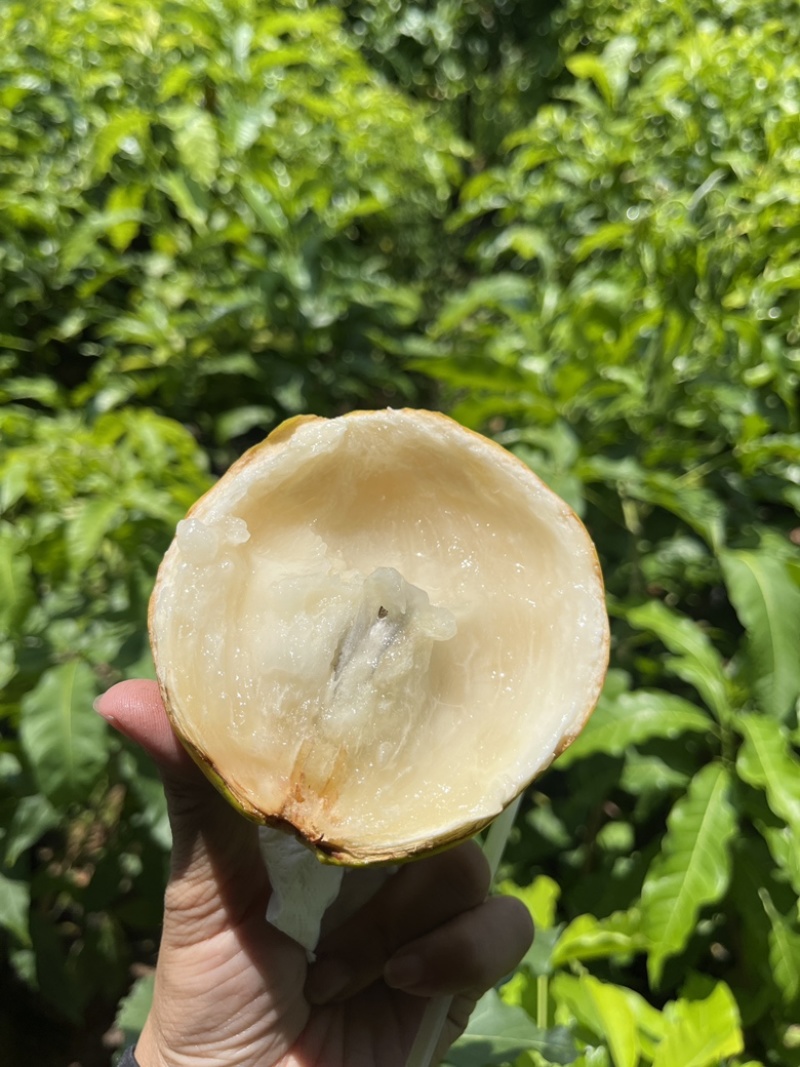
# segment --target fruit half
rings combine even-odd
[[[326,858],[349,864],[397,861],[456,842],[488,824],[579,733],[597,700],[607,666],[608,628],[601,576],[593,544],[577,516],[521,462],[497,445],[439,414],[385,409],[330,419],[304,416],[288,421],[240,459],[182,520],[160,569],[150,608],[150,631],[159,683],[174,728],[205,773],[242,812],[257,821],[290,830]]]

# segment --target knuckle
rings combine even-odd
[[[470,842],[447,853],[443,858],[448,863],[444,864],[443,879],[451,899],[465,910],[473,907],[485,900],[490,888],[491,877],[488,865],[482,852],[475,842]]]
[[[535,933],[533,920],[527,907],[519,900],[512,897],[497,897],[495,901],[495,905],[509,933],[509,939],[517,947],[522,946],[526,952],[533,941]]]
[[[465,980],[471,983],[484,973],[486,962],[486,945],[483,938],[479,936],[478,932],[472,929],[462,931],[457,952],[459,963],[459,969]]]

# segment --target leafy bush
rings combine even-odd
[[[460,168],[459,143],[439,121],[368,68],[330,7],[232,0],[204,6],[178,0],[45,3],[10,2],[0,9],[0,486],[0,926],[7,936],[9,969],[38,997],[34,1007],[82,1027],[124,992],[131,962],[151,962],[160,913],[168,832],[155,771],[100,725],[89,706],[96,691],[121,677],[151,672],[144,619],[155,570],[178,519],[209,482],[209,475],[286,414],[420,399],[420,382],[384,353],[394,337],[427,315],[438,283],[441,244],[431,223],[445,212]],[[22,1002],[19,986],[0,1014],[0,1045],[42,1063],[46,1049],[29,1051],[11,1023]]]
[[[73,1035],[130,985],[130,964],[152,961],[169,835],[155,772],[88,712],[92,695],[114,679],[151,671],[143,618],[154,571],[177,520],[218,468],[286,413],[438,398],[462,421],[497,436],[578,509],[598,543],[608,587],[613,639],[610,680],[588,729],[528,796],[501,886],[527,903],[539,928],[536,943],[516,975],[486,998],[450,1059],[453,1067],[574,1063],[584,1067],[800,1067],[800,829],[797,635],[800,631],[799,287],[795,248],[800,230],[800,34],[793,0],[568,0],[547,18],[525,5],[358,3],[153,0],[23,4],[14,0],[0,9],[0,626],[0,919],[16,990],[0,1019],[4,1039],[23,984],[34,990],[36,1011],[73,1020]],[[150,994],[146,976],[121,1005],[119,1028],[135,1033]]]
[[[77,1022],[95,998],[119,995],[125,986],[134,943],[151,934],[159,919],[165,848],[169,843],[163,800],[155,771],[108,733],[90,705],[101,688],[125,675],[152,674],[144,620],[154,571],[184,510],[209,483],[205,459],[190,434],[177,423],[145,410],[102,415],[89,426],[75,413],[49,417],[19,405],[0,411],[0,437],[5,448],[0,462],[0,629],[4,634],[0,655],[2,747],[0,751],[0,923],[15,939],[10,959],[17,974],[37,989],[46,1003]]]
[[[426,312],[425,287],[438,271],[439,245],[430,221],[444,212],[459,168],[455,140],[435,118],[384,83],[359,57],[333,8],[237,0],[202,7],[188,2],[60,4],[50,0],[35,7],[10,3],[0,11],[2,152],[0,156],[0,342],[5,350],[1,371],[25,377],[5,385],[8,398],[55,399],[47,376],[71,391],[72,402],[99,413],[137,399],[196,426],[206,442],[217,446],[301,410],[328,410],[416,396],[410,377],[386,359],[377,339],[409,328]]]
[[[521,0],[498,0],[490,5],[479,0],[427,0],[411,5],[389,0],[337,0],[353,33],[372,63],[412,96],[437,103],[438,108],[473,147],[478,160],[494,157],[504,135],[535,110],[547,94],[559,50],[547,16],[560,0],[542,0],[534,4]]]
[[[490,429],[578,507],[598,540],[609,587],[614,671],[589,727],[533,795],[512,869],[519,883],[539,869],[531,894],[552,893],[538,947],[506,994],[541,1022],[576,1025],[582,1063],[717,1064],[744,1050],[768,1063],[796,1065],[800,967],[797,715],[800,600],[797,542],[800,334],[796,252],[798,229],[798,32],[794,22],[770,19],[786,5],[572,3],[564,15],[564,42],[584,38],[592,47],[563,57],[575,80],[507,141],[508,159],[469,181],[452,224],[467,235],[475,281],[444,304],[425,367],[447,385],[456,415],[469,424]]]

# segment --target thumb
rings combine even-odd
[[[256,827],[233,809],[203,775],[179,741],[170,724],[156,682],[141,680],[118,683],[95,701],[95,710],[122,734],[141,746],[153,759],[163,781],[173,839],[171,871],[166,897],[164,938],[177,935],[182,943],[204,939],[237,922],[260,900],[265,909],[269,891],[265,868],[259,851]]]

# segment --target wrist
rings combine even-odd
[[[152,1016],[149,1016],[141,1033],[131,1052],[130,1062],[124,1064],[120,1063],[117,1067],[168,1067],[166,1059],[159,1053],[159,1044],[153,1032]]]

